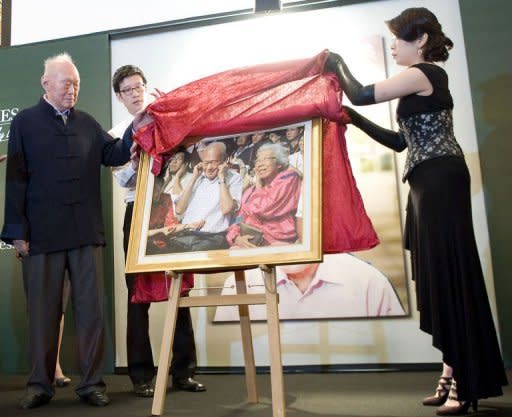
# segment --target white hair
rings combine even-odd
[[[258,155],[261,151],[270,150],[276,159],[277,163],[281,164],[284,168],[288,167],[289,163],[289,151],[282,145],[278,143],[266,143],[258,149],[257,153]]]
[[[222,160],[225,160],[227,155],[227,148],[225,144],[222,142],[218,141],[216,142],[212,142],[207,145],[204,149],[204,151],[206,151],[210,149],[217,149],[221,152],[221,156]]]
[[[50,69],[53,64],[60,63],[68,62],[69,63],[76,67],[71,57],[67,52],[64,52],[57,55],[52,56],[48,58],[44,61],[44,72],[43,77],[47,77],[50,71]]]

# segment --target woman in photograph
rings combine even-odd
[[[152,254],[157,253],[166,253],[168,247],[169,237],[180,231],[187,230],[195,230],[199,229],[204,225],[204,221],[188,224],[181,224],[181,216],[177,215],[175,211],[175,201],[182,193],[184,188],[192,178],[192,173],[188,170],[189,162],[189,155],[185,148],[180,147],[168,159],[166,168],[163,170],[163,174],[155,179],[152,205],[149,223],[147,252]]]
[[[230,226],[226,237],[231,247],[252,248],[252,247],[294,243],[297,239],[297,232],[295,222],[295,218],[301,187],[301,180],[299,175],[293,170],[289,168],[288,153],[284,147],[278,144],[264,144],[258,150],[255,162],[255,169],[254,184],[243,193],[239,215],[241,222]]]
[[[368,105],[398,99],[397,115],[399,132],[382,129],[347,106],[346,111],[352,123],[380,143],[398,152],[408,148],[403,181],[408,181],[410,188],[408,199],[404,246],[411,252],[412,272],[416,287],[417,307],[420,313],[420,329],[432,335],[433,345],[442,352],[443,371],[434,396],[423,399],[423,404],[438,406],[437,415],[465,415],[471,404],[476,411],[478,399],[502,395],[502,388],[507,382],[486,290],[472,224],[470,179],[463,153],[454,136],[452,118],[453,101],[448,85],[448,76],[444,69],[434,63],[447,61],[453,42],[445,36],[435,15],[425,8],[410,8],[386,22],[394,37],[391,44],[391,54],[397,64],[406,67],[403,71],[385,80],[364,87],[354,78],[341,56],[331,53],[326,64],[326,70],[335,72],[343,90],[354,105]]]

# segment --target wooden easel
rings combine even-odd
[[[172,346],[176,324],[176,320],[179,307],[221,306],[238,305],[245,366],[245,374],[248,402],[257,404],[258,398],[256,383],[256,372],[248,305],[265,304],[266,306],[268,331],[273,417],[285,417],[284,385],[282,368],[280,335],[278,311],[278,298],[276,283],[275,267],[259,266],[264,274],[265,294],[246,294],[245,274],[243,270],[235,270],[236,289],[237,295],[216,295],[208,296],[180,297],[180,292],[183,276],[173,272],[163,332],[159,362],[152,408],[152,415],[157,416],[162,415],[165,401],[169,372],[172,356]]]

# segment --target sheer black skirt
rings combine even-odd
[[[459,399],[470,400],[502,395],[502,388],[507,382],[486,290],[474,235],[471,210],[470,177],[464,159],[456,157],[440,157],[420,163],[412,172],[409,178],[410,191],[408,199],[405,236],[405,247],[411,251],[412,273],[415,282],[417,307],[420,313],[420,329],[432,335],[433,345],[442,352],[444,362],[453,368],[458,390]]]

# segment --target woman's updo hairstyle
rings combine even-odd
[[[421,7],[417,8],[408,8],[392,19],[385,22],[393,35],[400,39],[410,42],[414,41],[421,37],[426,32],[428,36],[427,44],[422,48],[424,61],[433,62],[443,62],[447,60],[449,56],[449,51],[453,46],[453,42],[443,33],[442,28],[435,15],[426,8]]]

